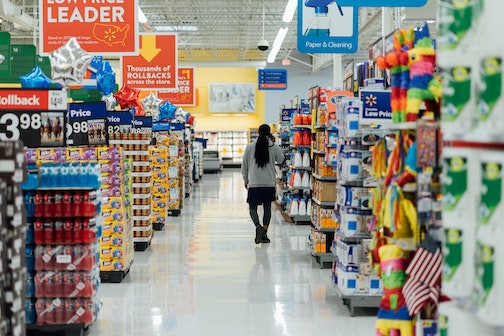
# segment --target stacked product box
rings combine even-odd
[[[102,198],[101,207],[104,220],[103,233],[100,243],[100,271],[105,272],[117,271],[121,272],[127,270],[130,266],[133,259],[133,236],[131,199],[131,159],[124,159],[122,148],[118,147],[101,147],[97,149],[97,154],[100,165],[102,178]]]
[[[165,146],[168,148],[168,189],[169,193],[168,208],[169,214],[179,214],[181,207],[181,189],[183,188],[183,184],[181,183],[180,174],[184,174],[181,171],[181,162],[179,154],[179,136],[176,132],[171,134],[160,134],[156,135],[157,144]]]
[[[25,191],[24,201],[28,216],[33,223],[33,228],[27,235],[27,242],[33,244],[26,248],[28,269],[32,272],[26,280],[27,295],[34,300],[26,303],[27,321],[38,325],[57,324],[90,325],[96,320],[98,313],[97,293],[99,285],[99,240],[102,232],[103,220],[101,213],[101,179],[100,168],[94,148],[64,148],[46,149],[42,148],[35,150],[27,150],[25,156],[29,163],[35,163],[38,171],[31,173],[27,183],[23,187]]]
[[[153,232],[151,218],[151,195],[152,177],[149,148],[151,140],[151,132],[133,132],[127,133],[109,134],[109,144],[115,146],[121,146],[123,149],[123,154],[127,159],[131,159],[132,172],[131,173],[133,225],[133,239],[135,250],[143,251],[147,248],[151,241]]]
[[[150,146],[151,165],[152,173],[152,200],[151,198],[152,206],[152,219],[153,227],[157,230],[161,230],[167,221],[169,197],[168,190],[169,190],[168,175],[169,160],[168,153],[168,147],[161,145],[154,146]]]
[[[22,336],[26,334],[26,321],[25,306],[31,305],[32,301],[25,301],[26,296],[25,289],[25,281],[27,274],[25,259],[25,238],[27,230],[26,224],[26,211],[23,205],[23,197],[20,184],[26,180],[26,168],[23,156],[23,143],[3,141],[0,144],[0,159],[2,168],[0,172],[0,259],[0,335]]]

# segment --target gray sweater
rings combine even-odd
[[[279,163],[283,163],[285,159],[284,155],[278,144],[274,143],[270,140],[269,145],[269,153],[270,161],[263,167],[258,166],[255,160],[255,151],[256,141],[253,142],[247,145],[244,153],[242,166],[241,170],[244,181],[249,183],[249,187],[275,187],[276,181],[275,162]]]

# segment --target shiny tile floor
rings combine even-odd
[[[305,248],[305,242],[310,228],[286,223],[278,211],[274,210],[270,232],[271,244],[256,245],[253,240],[254,232],[248,213],[245,190],[238,170],[224,170],[222,174],[206,174],[200,182],[196,184],[179,217],[169,217],[169,223],[164,231],[156,232],[152,245],[146,252],[135,252],[135,260],[130,273],[122,284],[101,284],[99,297],[103,305],[97,322],[89,333],[94,336],[201,335],[206,336],[221,335],[284,335],[295,336],[299,335],[366,336],[374,335],[374,311],[363,311],[364,316],[350,318],[348,310],[336,296],[331,284],[330,270],[318,268]]]

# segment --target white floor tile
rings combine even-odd
[[[305,248],[306,237],[310,230],[309,226],[296,226],[285,222],[278,211],[274,210],[269,233],[271,244],[255,245],[254,240],[254,229],[248,214],[245,190],[238,170],[225,170],[222,174],[207,174],[195,187],[179,217],[169,217],[169,222],[164,231],[156,232],[152,245],[146,252],[135,252],[135,260],[129,275],[121,284],[101,284],[99,296],[103,304],[97,323],[92,327],[90,335],[99,336],[165,336],[262,335],[296,335],[369,336],[374,334],[375,311],[371,310],[365,317],[350,317],[348,310],[335,295],[330,278],[330,270],[318,268]]]

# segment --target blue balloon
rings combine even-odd
[[[97,87],[101,94],[105,96],[112,93],[116,85],[116,75],[109,61],[104,61],[101,68],[97,73],[96,76],[97,83]]]
[[[165,102],[160,105],[159,109],[160,113],[159,118],[160,121],[166,120],[170,120],[175,118],[175,115],[177,108],[176,106],[172,104],[167,100]]]
[[[20,77],[22,88],[39,88],[44,89],[49,88],[52,82],[50,78],[45,75],[39,66],[34,67],[29,73]]]

